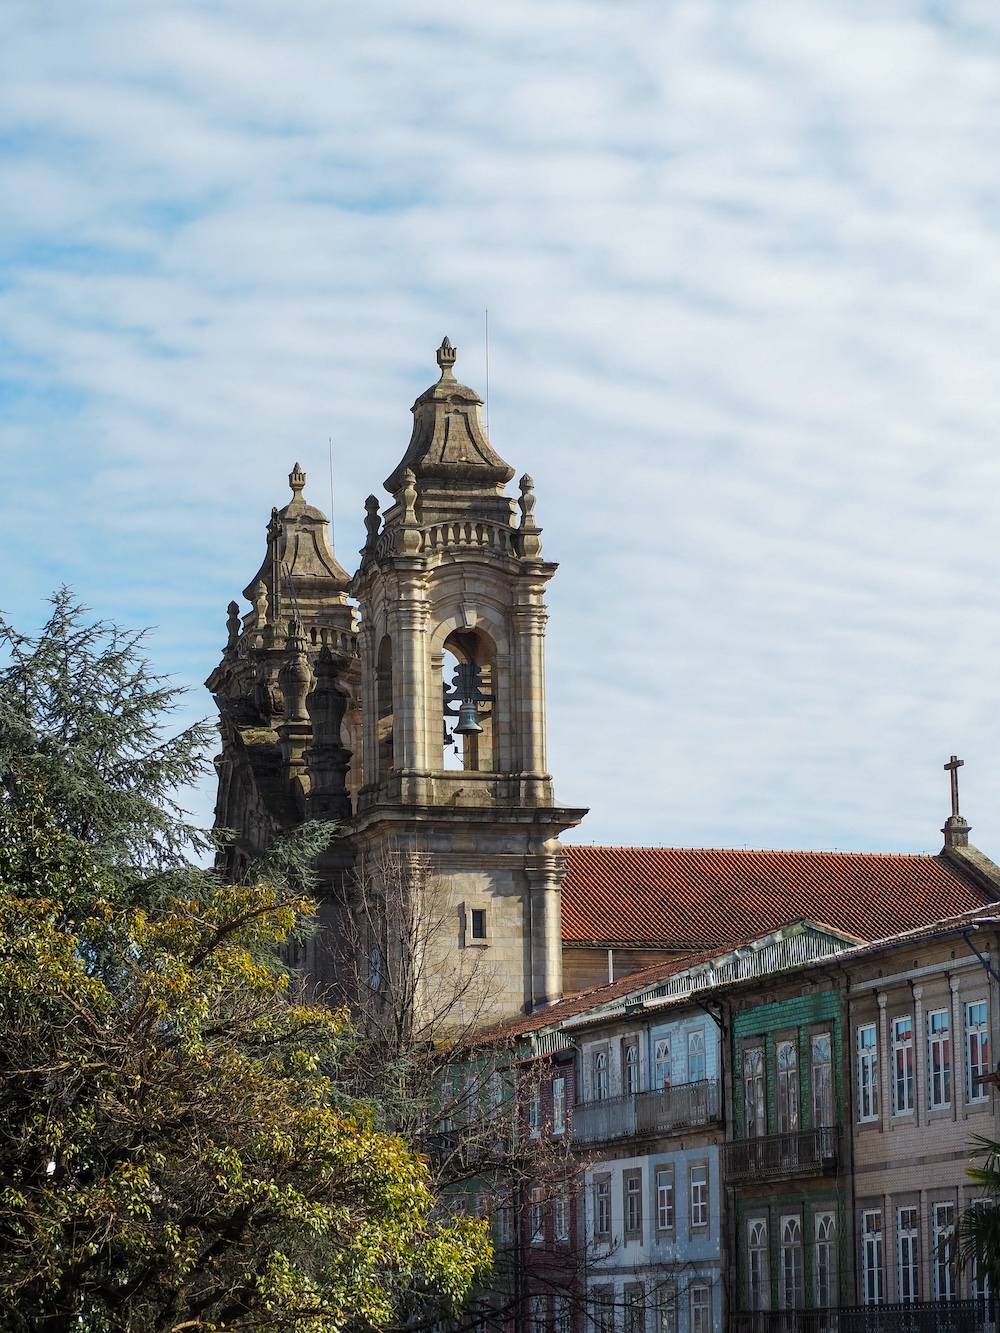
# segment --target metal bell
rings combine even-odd
[[[483,728],[478,724],[476,704],[473,700],[463,700],[460,706],[457,724],[454,729],[454,735],[463,735],[482,734]]]

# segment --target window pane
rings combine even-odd
[[[826,1032],[812,1035],[810,1042],[810,1078],[812,1123],[815,1128],[834,1124],[833,1107],[832,1057],[831,1033]]]
[[[745,1132],[747,1137],[756,1137],[766,1134],[764,1068],[764,1047],[754,1046],[743,1051],[744,1103],[744,1116]]]
[[[966,1037],[967,1065],[966,1094],[968,1102],[980,1102],[989,1100],[990,1086],[979,1081],[982,1076],[990,1072],[989,1065],[988,1009],[986,1000],[966,1004]]]
[[[858,1075],[858,1093],[859,1119],[864,1121],[878,1118],[878,1061],[876,1028],[874,1024],[858,1027],[856,1035]]]
[[[903,1114],[911,1112],[914,1106],[914,1060],[912,1019],[907,1016],[892,1019],[893,1114]]]
[[[928,1031],[928,1097],[931,1109],[951,1106],[951,1063],[950,1018],[949,1011],[944,1009],[930,1012],[927,1019]]]
[[[864,1210],[862,1214],[861,1224],[863,1287],[863,1304],[881,1304],[884,1300],[883,1276],[882,1219],[881,1210]]]

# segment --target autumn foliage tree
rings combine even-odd
[[[168,773],[184,774],[203,738],[190,729],[165,739],[156,728],[174,694],[148,672],[133,640],[84,633],[84,612],[62,596],[52,622],[35,641],[19,639],[0,689],[0,1322],[5,1329],[116,1333],[246,1330],[250,1333],[327,1333],[428,1321],[455,1307],[491,1261],[490,1243],[480,1222],[436,1216],[427,1165],[343,1075],[357,1060],[357,1038],[343,1012],[297,1000],[279,952],[315,911],[301,878],[323,835],[313,829],[235,886],[184,861],[182,813],[170,806]],[[148,786],[137,786],[121,755],[126,729],[145,718],[131,761],[147,767]],[[74,642],[87,650],[74,664]]]

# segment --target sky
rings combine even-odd
[[[546,557],[561,562],[548,599],[549,760],[561,802],[591,809],[573,841],[935,852],[948,808],[948,755],[962,756],[962,806],[982,850],[1000,857],[1000,16],[995,0],[807,0],[505,0],[505,4],[238,0],[7,0],[0,13],[0,607],[23,630],[40,623],[50,591],[67,582],[98,616],[153,629],[147,645],[155,666],[190,688],[184,718],[213,712],[204,681],[224,644],[226,607],[259,567],[271,505],[286,503],[293,462],[308,471],[307,499],[329,509],[328,439],[333,441],[338,558],[355,567],[365,502],[405,452],[412,400],[437,378],[433,351],[446,333],[459,349],[458,378],[485,392],[485,310],[489,311],[490,439],[505,459],[535,479]],[[200,819],[212,818],[209,778],[189,799]]]

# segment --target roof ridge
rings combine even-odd
[[[907,860],[938,860],[941,856],[941,852],[879,852],[832,849],[823,850],[809,849],[753,847],[731,847],[664,845],[577,844],[566,843],[564,847],[565,852],[592,851],[626,852],[699,852],[730,853],[739,855],[760,854],[797,856]]]

